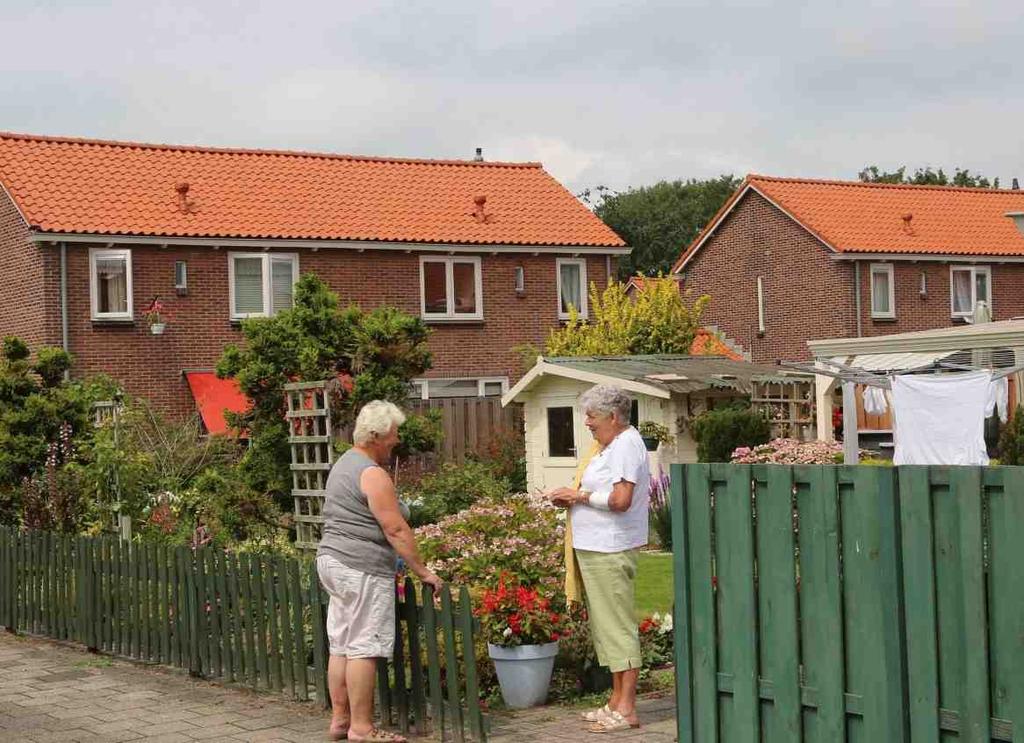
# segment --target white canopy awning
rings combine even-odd
[[[861,354],[853,356],[834,356],[831,361],[872,372],[898,371],[917,368],[924,366],[952,355],[955,351],[934,351],[930,352],[880,353]]]

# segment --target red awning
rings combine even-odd
[[[210,434],[226,434],[231,430],[225,418],[225,412],[244,413],[250,408],[250,401],[240,390],[235,379],[219,379],[214,372],[186,372],[185,375],[205,427]]]

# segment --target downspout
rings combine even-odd
[[[60,301],[61,317],[62,347],[65,352],[70,352],[69,323],[67,281],[67,246],[65,241],[61,241],[60,246]],[[66,381],[70,379],[70,370],[66,370],[64,376]]]
[[[861,295],[861,282],[860,261],[854,260],[855,282],[855,306],[856,328],[856,337],[862,337]]]

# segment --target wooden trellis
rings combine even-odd
[[[289,383],[285,387],[287,406],[286,417],[288,421],[294,508],[297,533],[296,547],[315,550],[321,538],[326,481],[335,459],[329,400],[324,382]]]

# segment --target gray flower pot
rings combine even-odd
[[[521,709],[543,704],[546,700],[556,656],[558,652],[558,641],[541,645],[526,645],[515,647],[504,647],[488,644],[489,655],[494,662],[503,698],[507,707]]]

